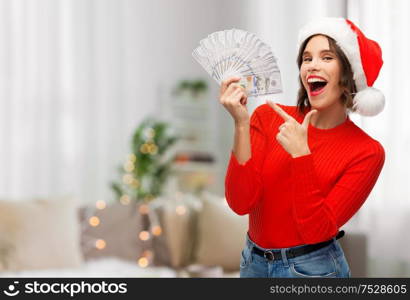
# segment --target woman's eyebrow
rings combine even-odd
[[[334,52],[332,50],[328,49],[323,49],[325,50],[321,50],[320,53],[320,54],[325,53],[330,53],[334,54]],[[305,51],[304,50],[303,55],[310,55],[310,52],[309,51]]]
[[[321,53],[328,53],[335,54],[334,51],[333,51],[329,49],[327,50],[322,50]]]

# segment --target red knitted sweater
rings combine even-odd
[[[380,143],[369,136],[352,122],[348,116],[345,122],[331,129],[318,129],[309,124],[308,133],[308,143],[311,154],[295,158],[291,157],[276,140],[277,129],[284,121],[267,103],[257,108],[251,116],[250,129],[252,156],[245,164],[240,165],[232,151],[225,179],[225,195],[230,208],[239,215],[249,214],[249,228],[248,233],[251,239],[263,248],[283,248],[325,241],[335,236],[340,228],[354,215],[363,204],[375,184],[383,166],[385,157],[384,150]],[[280,105],[288,113],[301,123],[305,117],[297,112],[297,107]]]

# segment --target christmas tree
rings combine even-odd
[[[148,202],[161,194],[168,177],[172,172],[172,166],[174,159],[174,155],[169,155],[171,146],[177,142],[179,137],[172,132],[172,128],[168,123],[157,120],[152,117],[148,117],[139,125],[132,137],[131,151],[123,165],[119,166],[119,171],[121,178],[121,182],[112,182],[111,186],[118,200],[127,205],[131,201],[141,201]]]

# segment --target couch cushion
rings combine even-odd
[[[367,237],[365,233],[346,232],[346,234],[342,239],[338,240],[342,248],[349,265],[351,272],[351,277],[367,277],[367,241]]]
[[[104,257],[115,257],[130,261],[137,262],[142,255],[143,251],[151,249],[151,239],[145,240],[141,240],[139,236],[140,232],[147,229],[149,230],[147,216],[139,213],[140,204],[133,202],[127,205],[116,202],[107,205],[102,209],[97,209],[93,206],[85,206],[80,208],[79,213],[79,219],[82,226],[81,245],[82,252],[86,260]],[[98,224],[90,225],[90,218],[97,218]],[[98,245],[98,239],[103,241]]]
[[[21,270],[70,267],[73,268],[81,266],[83,260],[79,246],[80,234],[80,229],[76,216],[76,203],[73,198],[67,197],[62,198],[46,199],[38,199],[30,201],[15,200],[15,201],[0,200],[0,270]]]
[[[232,211],[227,204],[225,198],[216,196],[210,193],[206,192],[201,195],[203,206],[199,216],[198,237],[198,246],[196,256],[197,263],[210,266],[222,266],[224,270],[229,271],[239,270],[240,256],[245,243],[246,234],[248,226],[248,216],[239,216]]]
[[[157,257],[162,254],[164,263],[175,268],[180,268],[188,265],[192,263],[195,250],[195,245],[197,230],[197,221],[198,213],[201,208],[201,203],[199,199],[192,195],[188,194],[177,193],[176,195],[157,199],[150,204],[156,214],[163,229],[165,243],[160,244],[155,244],[155,256]]]

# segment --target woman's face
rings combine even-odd
[[[310,104],[314,108],[320,111],[333,106],[338,106],[343,107],[341,99],[342,89],[339,85],[341,69],[339,60],[335,53],[330,50],[327,37],[320,35],[316,35],[309,40],[303,53],[302,62],[300,69],[300,74],[303,85],[307,92]]]

